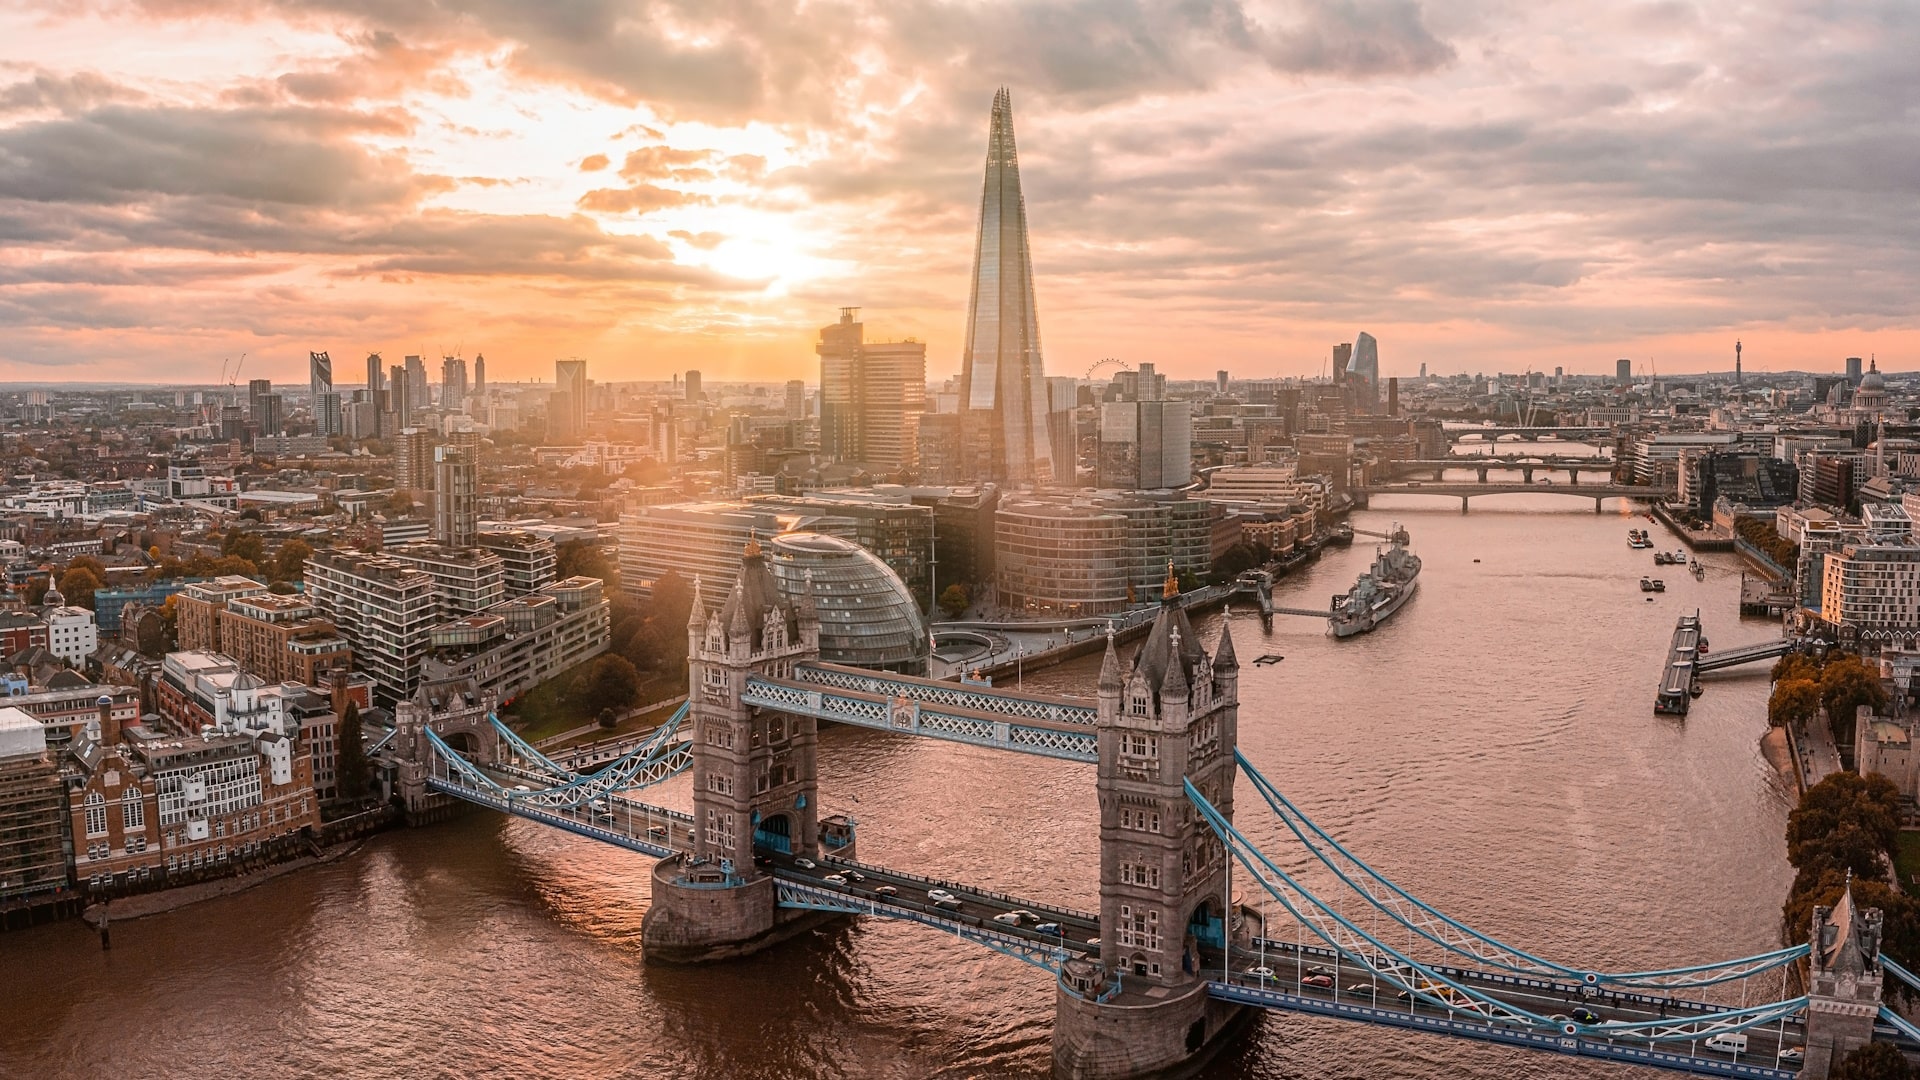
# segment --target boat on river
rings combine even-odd
[[[1328,629],[1338,639],[1369,632],[1395,614],[1415,592],[1422,564],[1420,558],[1409,550],[1410,537],[1405,529],[1396,524],[1393,529],[1389,546],[1378,550],[1373,565],[1360,575],[1348,593],[1333,597]]]

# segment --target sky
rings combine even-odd
[[[1908,371],[1920,355],[1920,6],[1904,0],[1770,3],[1555,0],[789,0],[6,0],[0,27],[0,381],[216,382],[226,361],[246,357],[243,376],[304,383],[307,350],[329,350],[341,383],[358,379],[366,353],[487,356],[489,380],[551,379],[555,358],[584,357],[595,380],[660,379],[693,367],[712,380],[817,378],[814,337],[845,305],[860,306],[869,338],[924,340],[934,380],[959,370],[991,97],[1011,89],[1047,372],[1075,376],[1107,357],[1185,377],[1321,375],[1334,345],[1365,329],[1379,338],[1382,372],[1611,371],[1618,356],[1649,372],[1728,370],[1739,338],[1748,369],[1836,370],[1849,354]]]

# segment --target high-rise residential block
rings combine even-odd
[[[1049,483],[1054,479],[1045,382],[1025,211],[1019,175],[1009,92],[1003,88],[994,97],[975,251],[967,333],[960,377],[962,453],[973,459],[974,478],[1015,483]]]
[[[410,410],[416,412],[429,409],[431,401],[429,394],[427,373],[422,357],[408,354],[405,358],[405,370],[407,389],[407,400]],[[409,419],[403,418],[402,426],[408,426],[413,422]]]
[[[702,373],[698,370],[688,370],[685,374],[685,400],[689,402],[698,402],[703,400],[702,381]]]
[[[420,492],[432,489],[434,480],[433,463],[433,444],[431,434],[423,429],[409,427],[399,432],[393,439],[393,485],[396,490]]]
[[[321,395],[333,391],[333,375],[330,357],[327,352],[310,352],[310,395],[316,402]]]
[[[461,412],[465,410],[468,393],[468,379],[466,362],[462,357],[444,356],[442,366],[441,395],[441,410],[447,412]]]
[[[785,413],[788,420],[800,420],[806,416],[806,400],[805,385],[802,380],[789,380],[785,387]]]
[[[1616,361],[1616,382],[1621,386],[1630,386],[1632,382],[1632,361],[1628,358],[1621,358]]]
[[[478,471],[477,448],[469,445],[443,445],[434,450],[435,481],[434,486],[435,520],[434,537],[442,545],[458,548],[472,547],[476,541],[478,516]]]
[[[558,444],[571,444],[583,440],[587,432],[588,394],[587,365],[585,360],[557,360],[555,364],[555,390],[549,405],[549,440]]]

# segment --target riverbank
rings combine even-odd
[[[134,895],[88,905],[81,914],[81,919],[97,929],[111,923],[166,913],[203,901],[238,894],[261,884],[312,866],[323,865],[356,852],[367,841],[364,836],[325,849],[318,855],[303,856],[271,865],[244,875],[216,879],[159,891]]]
[[[1736,543],[1731,533],[1722,533],[1714,529],[1702,530],[1690,529],[1671,514],[1664,504],[1657,502],[1650,503],[1650,515],[1678,536],[1694,551],[1733,551]]]
[[[1776,771],[1785,785],[1793,792],[1796,800],[1804,793],[1804,786],[1800,772],[1795,763],[1796,754],[1792,746],[1790,733],[1785,727],[1770,727],[1760,741],[1763,755]]]

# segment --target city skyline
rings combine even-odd
[[[475,342],[494,353],[496,382],[537,376],[555,356],[588,356],[615,381],[698,367],[715,380],[793,378],[811,367],[811,331],[840,306],[864,306],[874,323],[926,342],[935,378],[960,368],[980,110],[1002,83],[1022,97],[1028,196],[1046,226],[1033,267],[1057,374],[1114,354],[1195,379],[1214,370],[1308,376],[1362,325],[1387,346],[1383,376],[1433,369],[1606,371],[1623,354],[1676,370],[1731,369],[1732,340],[1746,342],[1746,370],[1823,369],[1844,355],[1885,354],[1901,370],[1920,339],[1907,307],[1917,267],[1904,203],[1913,12],[1779,13],[1737,19],[1707,7],[1650,6],[1582,18],[1581,48],[1561,42],[1552,6],[1506,11],[1396,3],[1176,10],[1093,7],[1072,21],[1040,4],[940,12],[849,9],[845,20],[686,9],[682,34],[607,7],[573,25],[541,14],[357,14],[346,4],[291,9],[236,1],[194,6],[26,7],[0,16],[22,56],[0,83],[0,211],[12,250],[0,268],[0,379],[210,381],[220,359],[246,352],[274,380],[295,384],[305,350],[441,354],[416,342]]]

